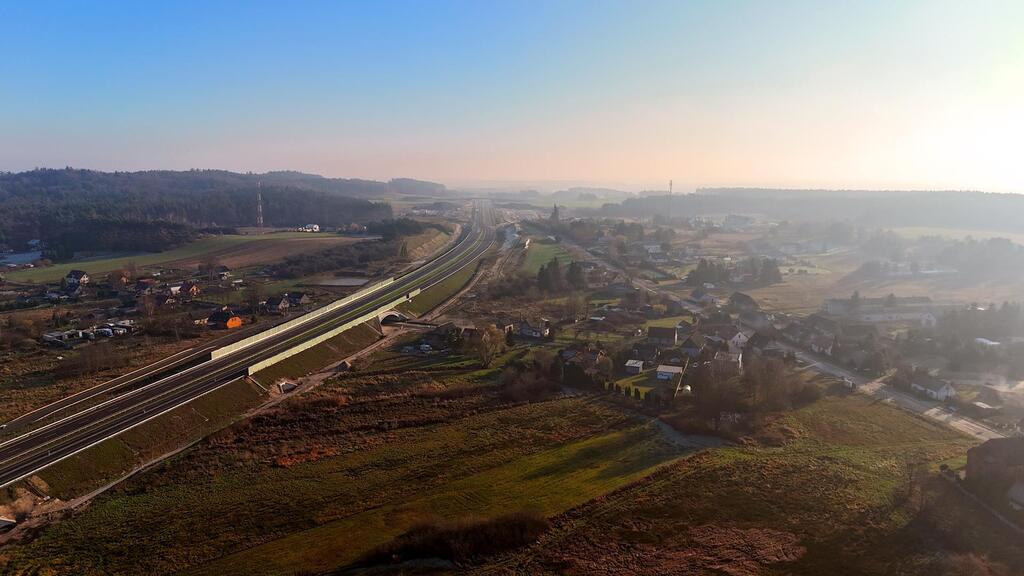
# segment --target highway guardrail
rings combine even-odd
[[[364,296],[378,291],[394,283],[395,279],[392,277],[360,290],[308,313],[226,346],[215,349],[211,354],[211,359],[216,359],[243,349],[298,326],[317,319]]]
[[[351,328],[363,323],[396,306],[418,295],[422,290],[415,289],[388,303],[382,305],[325,333],[297,345],[248,367],[247,375],[251,376],[264,369],[326,341]]]

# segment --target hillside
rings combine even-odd
[[[256,222],[257,192],[262,193],[264,218],[266,226],[292,227],[314,222],[324,226],[336,226],[384,219],[392,217],[391,206],[384,202],[368,200],[392,193],[444,193],[444,185],[404,179],[389,183],[363,180],[332,179],[295,172],[275,172],[264,174],[242,174],[216,170],[123,172],[110,173],[75,169],[41,169],[20,173],[0,173],[0,243],[18,247],[31,239],[41,239],[52,246],[69,245],[75,250],[116,250],[144,244],[146,249],[152,249],[138,230],[156,230],[173,240],[159,245],[177,245],[189,239],[189,228],[251,226]]]

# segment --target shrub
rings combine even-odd
[[[518,548],[536,541],[550,526],[548,520],[539,514],[527,512],[518,512],[489,519],[465,519],[454,521],[433,521],[417,525],[392,541],[368,553],[359,564],[372,564],[388,562],[402,562],[414,559],[439,558],[455,562],[465,562]]]

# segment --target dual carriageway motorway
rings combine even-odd
[[[417,289],[424,290],[477,261],[491,246],[494,239],[493,217],[489,203],[479,202],[474,205],[473,222],[467,226],[457,243],[445,252],[385,286],[362,296],[330,312],[267,337],[253,344],[216,358],[209,358],[216,345],[185,351],[15,419],[6,425],[9,433],[69,411],[87,400],[119,390],[126,390],[109,399],[23,433],[0,444],[0,487],[6,486],[31,475],[55,463],[247,375],[250,366],[319,336],[407,295]]]

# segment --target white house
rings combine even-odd
[[[956,397],[956,391],[948,382],[929,376],[920,376],[910,383],[912,389],[923,394],[929,398],[934,400],[943,401]]]
[[[660,365],[657,367],[656,376],[658,380],[669,380],[680,377],[684,371],[684,367],[680,366],[664,365]]]
[[[70,270],[64,279],[66,285],[70,287],[75,287],[88,284],[90,279],[87,273],[81,270]]]
[[[625,372],[629,374],[638,374],[642,372],[644,363],[643,360],[635,359],[627,360],[625,364]]]

